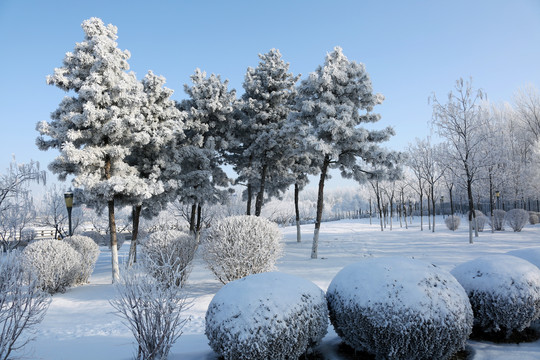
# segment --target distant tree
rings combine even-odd
[[[433,105],[433,117],[432,122],[440,136],[448,141],[449,145],[448,156],[452,157],[461,167],[451,170],[458,171],[465,180],[468,201],[469,215],[469,242],[473,244],[473,221],[475,217],[473,193],[473,183],[477,181],[480,169],[483,165],[481,147],[486,137],[483,124],[484,118],[480,116],[480,102],[484,97],[482,90],[473,90],[471,81],[464,82],[462,78],[456,81],[455,90],[450,92],[446,103],[441,103],[434,93],[430,99]],[[475,227],[475,236],[478,236],[478,227]]]
[[[77,43],[73,52],[66,53],[62,67],[56,68],[54,74],[47,78],[48,84],[56,86],[69,93],[51,115],[52,122],[41,121],[37,126],[40,136],[37,140],[37,145],[41,150],[58,149],[61,153],[48,167],[63,181],[70,175],[74,175],[73,186],[82,190],[86,203],[96,207],[107,204],[109,223],[113,283],[119,278],[119,274],[115,212],[115,201],[121,203],[132,198],[148,199],[153,195],[154,190],[149,191],[146,181],[140,177],[139,171],[128,163],[127,159],[133,147],[142,146],[147,140],[144,130],[144,117],[139,113],[144,99],[142,87],[133,73],[127,73],[130,54],[117,48],[117,28],[112,25],[105,26],[101,19],[91,18],[81,23],[85,34],[84,41]]]
[[[248,184],[258,185],[255,207],[255,215],[260,216],[265,193],[276,194],[286,190],[295,180],[291,178],[286,179],[289,167],[288,160],[283,155],[288,145],[288,138],[280,136],[280,132],[287,120],[296,93],[295,85],[299,77],[289,73],[289,64],[283,61],[279,50],[273,49],[265,54],[258,54],[261,60],[256,68],[248,67],[243,85],[245,92],[242,96],[242,111],[244,115],[246,131],[242,134],[243,140],[247,147],[244,155],[249,159],[240,169],[240,173],[245,173],[244,167],[251,173],[246,176]]]
[[[14,156],[7,171],[0,175],[0,242],[4,251],[9,251],[17,246],[21,238],[20,236],[22,231],[29,221],[34,218],[35,210],[28,186],[30,182],[46,183],[46,175],[45,171],[40,170],[39,163],[31,161],[29,164],[18,164]]]
[[[319,172],[320,176],[318,190],[317,212],[311,258],[317,258],[318,241],[323,209],[324,187],[330,168],[339,168],[343,176],[352,177],[361,182],[374,175],[364,169],[370,165],[384,165],[384,167],[394,167],[397,154],[383,151],[377,144],[389,139],[394,133],[392,127],[381,131],[371,131],[359,126],[363,123],[377,122],[381,115],[370,113],[375,105],[382,103],[383,95],[373,94],[371,82],[363,64],[349,61],[344,55],[341,48],[336,47],[333,52],[327,55],[324,65],[320,66],[306,79],[302,81],[298,89],[299,99],[293,119],[309,126],[310,136],[305,140],[320,165]],[[360,115],[360,111],[367,112]]]

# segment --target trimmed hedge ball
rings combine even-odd
[[[509,255],[489,255],[472,260],[459,265],[451,272],[465,289],[469,297],[474,313],[474,325],[485,332],[495,332],[504,331],[508,337],[514,330],[521,331],[528,327],[532,321],[540,317],[540,269],[524,259]]]
[[[252,274],[274,271],[276,261],[282,254],[282,234],[276,224],[264,218],[253,216],[242,215],[225,218],[213,225],[206,233],[203,239],[203,258],[209,268],[220,282],[225,284]]]
[[[367,259],[350,265],[341,270],[333,279],[327,291],[327,296],[330,318],[336,332],[345,343],[357,350],[368,352],[382,359],[446,359],[465,347],[466,342],[472,330],[473,314],[467,295],[462,287],[451,274],[433,265],[409,258],[395,257],[384,257]]]
[[[271,272],[252,275],[230,282],[217,292],[209,306],[206,315],[206,328],[205,333],[213,350],[225,359],[296,359],[319,343],[326,333],[328,324],[328,311],[324,292],[310,281],[291,275],[278,272]]]
[[[52,294],[59,292],[63,292],[68,288],[76,284],[82,271],[81,256],[77,251],[65,242],[60,240],[48,239],[50,240],[41,240],[31,243],[23,250],[24,263],[29,269],[34,269],[38,279],[38,287],[43,290]]]
[[[100,253],[99,247],[96,242],[89,237],[81,235],[75,235],[66,238],[65,241],[68,244],[78,252],[81,256],[81,267],[79,275],[77,281],[77,283],[83,284],[88,283],[90,277],[93,271],[98,258]]]

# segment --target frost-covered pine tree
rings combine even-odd
[[[219,75],[211,74],[208,78],[206,74],[197,68],[191,77],[192,85],[185,85],[184,89],[190,98],[180,102],[179,107],[187,113],[186,121],[189,128],[186,132],[186,139],[178,144],[180,171],[179,178],[183,187],[177,192],[183,203],[192,205],[192,214],[190,224],[191,230],[198,233],[200,226],[200,218],[203,205],[209,205],[224,201],[227,195],[226,188],[229,184],[229,179],[221,167],[224,162],[224,155],[233,140],[234,118],[236,95],[235,90],[228,90],[228,81],[222,81]],[[197,212],[198,219],[194,220]]]
[[[255,216],[260,216],[265,193],[272,195],[285,190],[294,180],[290,178],[286,179],[290,165],[287,158],[283,156],[288,144],[287,138],[280,136],[280,131],[286,122],[296,94],[295,87],[299,77],[289,73],[289,64],[283,61],[279,50],[273,49],[265,54],[258,54],[261,60],[256,68],[248,67],[243,85],[245,92],[242,97],[242,111],[245,115],[244,132],[240,134],[242,141],[247,148],[244,154],[248,159],[239,170],[240,175],[244,175],[252,187],[255,183],[259,186],[256,190]]]
[[[330,168],[340,168],[342,176],[353,177],[360,182],[371,176],[364,165],[392,168],[399,158],[398,154],[386,151],[378,146],[378,143],[388,140],[395,132],[390,127],[380,131],[367,130],[359,125],[380,120],[380,115],[371,113],[373,107],[383,101],[383,95],[373,93],[371,80],[363,64],[347,60],[340,47],[336,47],[333,52],[327,55],[324,65],[320,66],[306,79],[302,81],[298,89],[299,98],[292,119],[306,124],[311,132],[305,141],[320,167],[319,171],[320,177],[318,191],[317,211],[311,258],[317,258],[318,240],[323,208],[324,184]]]
[[[140,110],[144,120],[141,124],[141,129],[136,133],[140,139],[135,143],[126,159],[127,163],[136,168],[140,177],[145,183],[147,190],[138,194],[134,198],[125,199],[129,205],[133,205],[133,231],[129,259],[130,265],[136,258],[136,246],[137,242],[140,217],[143,207],[147,216],[155,215],[165,208],[167,203],[172,201],[175,193],[181,185],[177,179],[179,174],[178,165],[171,162],[171,152],[175,147],[176,142],[184,139],[184,122],[185,114],[177,109],[175,101],[170,98],[174,91],[163,86],[166,81],[164,77],[156,75],[150,70],[142,81],[144,95]],[[151,198],[146,197],[148,193],[152,194]]]
[[[141,178],[138,169],[128,164],[126,160],[133,147],[142,146],[147,139],[142,133],[145,121],[140,111],[144,98],[142,87],[133,73],[127,73],[130,53],[117,48],[117,28],[110,24],[106,26],[100,18],[91,18],[81,23],[85,34],[84,40],[76,45],[74,51],[66,53],[62,67],[55,69],[54,74],[47,77],[48,84],[56,86],[69,93],[51,115],[51,122],[41,121],[36,127],[40,134],[37,140],[37,145],[41,150],[58,149],[61,153],[48,167],[61,181],[73,174],[73,187],[82,189],[86,202],[94,205],[107,206],[110,232],[110,242],[112,253],[112,277],[114,282],[118,279],[119,273],[115,213],[115,202],[135,198],[146,199],[152,196],[145,180]]]

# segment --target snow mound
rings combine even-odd
[[[540,247],[529,247],[531,248],[526,248],[510,251],[506,253],[508,255],[515,256],[528,261],[532,264],[539,268],[540,268]]]
[[[474,313],[474,325],[486,332],[506,331],[508,336],[513,330],[521,331],[529,326],[531,322],[540,316],[540,269],[524,259],[508,255],[489,255],[472,260],[459,265],[451,272],[465,289],[469,297]]]
[[[328,323],[328,312],[324,292],[310,281],[291,275],[278,272],[270,272],[251,275],[229,283],[219,290],[210,303],[206,315],[206,334],[212,349],[225,359],[296,359],[317,344],[326,335]]]
[[[465,291],[451,274],[431,264],[404,257],[384,257],[367,259],[347,266],[336,275],[328,288],[327,295],[330,319],[338,335],[349,345],[355,349],[372,353],[378,358],[407,359],[445,359],[463,348],[468,337],[472,331],[473,313]]]

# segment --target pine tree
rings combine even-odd
[[[180,164],[181,172],[179,179],[183,185],[179,194],[182,202],[192,205],[192,214],[190,224],[191,231],[199,234],[202,206],[206,204],[211,205],[225,200],[228,193],[226,188],[229,184],[229,179],[221,166],[224,162],[224,157],[229,148],[234,141],[233,136],[236,95],[235,90],[228,90],[228,81],[222,81],[219,75],[211,74],[208,78],[205,73],[197,69],[191,77],[192,85],[183,87],[190,98],[184,101],[178,106],[187,113],[186,121],[190,128],[186,133],[187,137],[185,141],[180,144],[179,150],[182,155]],[[194,220],[196,212],[198,219]]]
[[[129,261],[131,265],[136,259],[136,246],[137,242],[140,216],[143,209],[147,217],[156,215],[165,208],[167,204],[173,200],[174,194],[181,185],[177,179],[176,167],[172,163],[170,153],[175,146],[176,142],[184,138],[184,122],[185,114],[177,109],[175,101],[170,98],[174,91],[163,86],[166,81],[164,77],[156,75],[150,70],[142,81],[144,96],[140,110],[144,120],[141,128],[136,135],[141,138],[135,143],[139,146],[132,147],[130,154],[126,159],[129,164],[137,169],[140,178],[143,179],[148,189],[145,193],[152,193],[152,198],[138,197],[128,200],[128,205],[133,205],[133,226]]]
[[[265,192],[271,196],[286,190],[294,180],[287,177],[290,164],[290,160],[283,156],[287,148],[287,139],[280,136],[280,130],[286,122],[296,94],[295,85],[299,78],[288,72],[290,64],[283,62],[279,50],[273,49],[266,54],[258,54],[261,60],[256,68],[248,67],[243,85],[245,92],[242,97],[242,107],[245,122],[242,142],[246,146],[244,166],[239,169],[239,174],[246,178],[249,186],[257,185],[255,211],[256,216],[260,215],[263,204]]]
[[[115,213],[115,202],[134,198],[147,199],[152,196],[154,190],[149,189],[145,180],[140,178],[138,170],[126,162],[132,147],[143,146],[147,138],[141,135],[144,125],[144,116],[139,112],[144,99],[142,87],[133,73],[127,73],[130,53],[117,48],[117,28],[109,23],[106,27],[101,19],[91,18],[81,23],[85,34],[84,41],[77,43],[73,52],[66,53],[62,67],[55,69],[54,74],[47,78],[48,84],[56,86],[70,94],[64,98],[57,109],[52,113],[50,122],[43,121],[36,125],[40,135],[37,140],[37,145],[41,150],[58,149],[61,153],[48,167],[63,181],[70,175],[74,175],[72,182],[75,188],[82,188],[86,202],[99,206],[107,205],[109,218],[110,242],[112,253],[112,277],[114,283],[119,277],[119,273]]]
[[[361,124],[375,122],[380,119],[380,115],[371,113],[373,107],[383,102],[383,95],[373,93],[370,78],[363,65],[347,59],[340,48],[336,47],[333,52],[327,55],[324,65],[318,67],[307,79],[302,81],[298,89],[299,95],[295,112],[292,117],[294,121],[299,121],[309,127],[310,133],[306,140],[318,166],[320,176],[318,190],[317,212],[311,257],[317,259],[318,241],[323,209],[324,184],[328,176],[328,171],[332,168],[340,168],[342,176],[353,177],[359,181],[364,181],[372,176],[368,168],[378,165],[392,168],[399,157],[398,154],[382,150],[377,144],[389,139],[394,133],[393,128],[387,128],[381,131],[370,131],[360,126]]]

